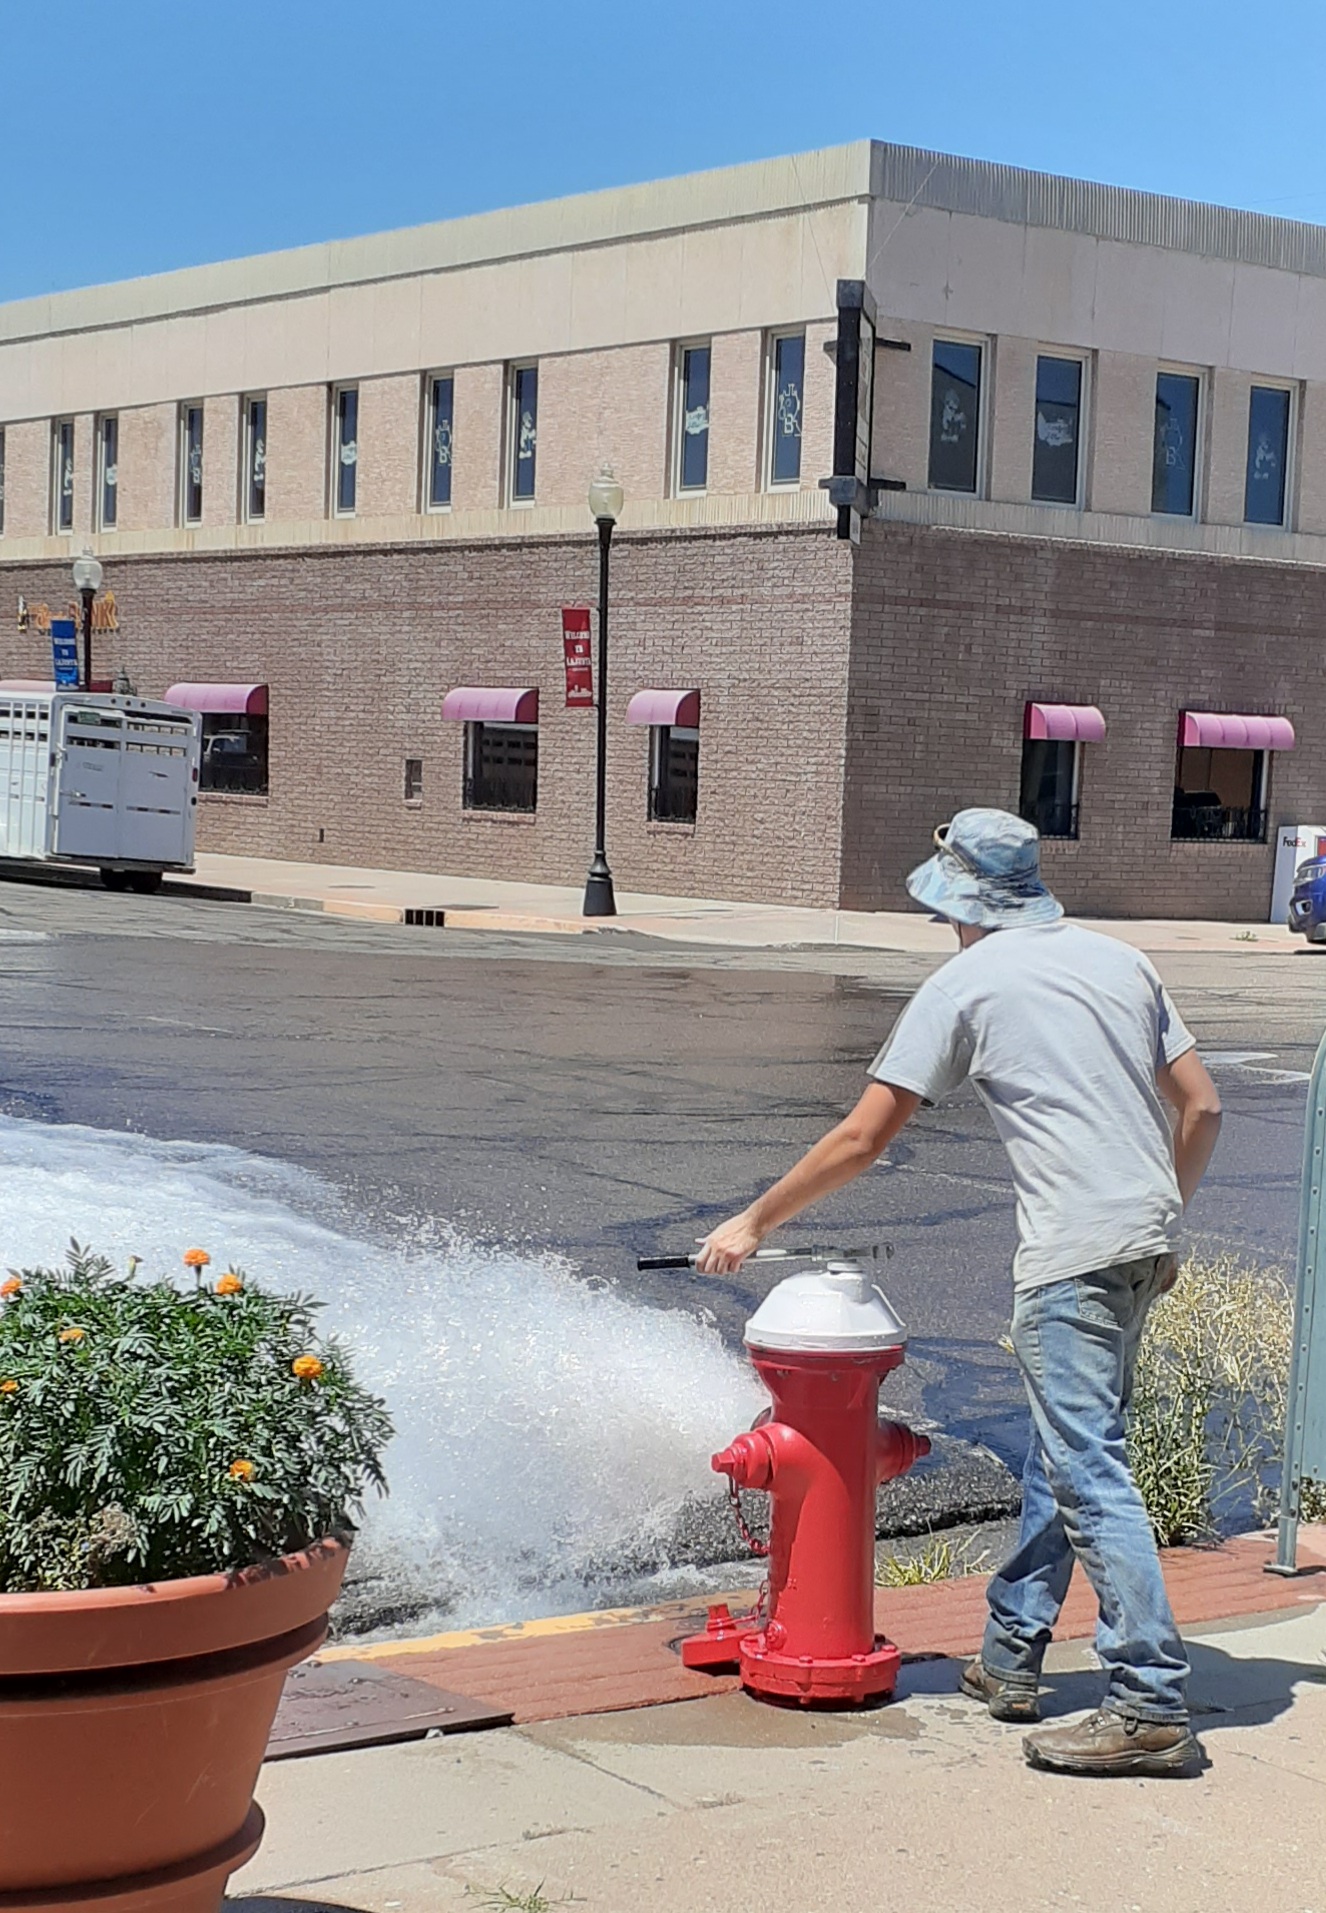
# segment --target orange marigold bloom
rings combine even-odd
[[[315,1381],[324,1373],[324,1363],[315,1355],[304,1355],[295,1359],[292,1365],[292,1372],[302,1381]]]
[[[72,1325],[61,1331],[58,1340],[63,1344],[71,1344],[80,1342],[85,1336],[86,1331],[80,1326]]]
[[[21,1292],[23,1287],[21,1279],[16,1275],[10,1277],[0,1284],[0,1297],[11,1297]]]
[[[228,1472],[231,1479],[248,1482],[253,1479],[255,1472],[255,1466],[252,1461],[245,1459],[237,1459],[230,1464]]]
[[[224,1296],[239,1293],[244,1289],[242,1279],[233,1271],[228,1271],[220,1277],[215,1286],[217,1294]]]
[[[211,1260],[210,1254],[205,1250],[197,1248],[192,1248],[185,1251],[183,1257],[183,1262],[186,1267],[194,1269],[200,1269],[209,1265]]]
[[[11,1394],[18,1391],[19,1385],[17,1381],[13,1379],[6,1379],[0,1382],[0,1394]]]

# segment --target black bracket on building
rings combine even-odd
[[[836,290],[837,317],[833,476],[821,481],[837,511],[839,538],[860,542],[860,520],[870,511],[876,311],[873,296],[864,281],[839,279]]]
[[[908,353],[912,352],[912,345],[910,341],[876,337],[876,348]]]

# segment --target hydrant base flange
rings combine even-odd
[[[842,1703],[858,1705],[893,1694],[901,1662],[900,1650],[882,1637],[877,1637],[874,1651],[846,1657],[803,1657],[768,1648],[763,1632],[746,1636],[740,1643],[740,1666],[743,1685],[755,1696],[795,1700],[807,1705]]]

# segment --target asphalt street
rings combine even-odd
[[[931,960],[852,950],[745,951],[671,945],[626,933],[562,939],[375,925],[184,898],[144,899],[9,883],[0,885],[0,1090],[10,1115],[236,1145],[307,1167],[334,1182],[373,1228],[403,1210],[445,1217],[477,1240],[564,1251],[585,1271],[659,1306],[706,1310],[733,1341],[770,1275],[753,1264],[735,1280],[636,1274],[635,1255],[680,1250],[781,1172],[859,1093],[865,1067]],[[816,1238],[885,1244],[884,1286],[912,1329],[911,1383],[936,1421],[1015,1460],[1022,1427],[1015,1376],[996,1342],[1009,1313],[1012,1209],[1004,1157],[977,1099],[969,1092],[920,1117],[885,1163],[825,1205],[812,1226]],[[1287,1267],[1294,1252],[1305,1076],[1326,1016],[1326,954],[1243,951],[1163,957],[1160,966],[1214,1065],[1228,1111],[1218,1157],[1190,1218],[1193,1239]]]

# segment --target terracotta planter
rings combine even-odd
[[[96,1907],[103,1913],[217,1913],[227,1878],[257,1850],[263,1824],[252,1795],[287,1671],[321,1645],[346,1566],[348,1543],[329,1539],[267,1567],[146,1586],[70,1593],[0,1596],[0,1909]]]

